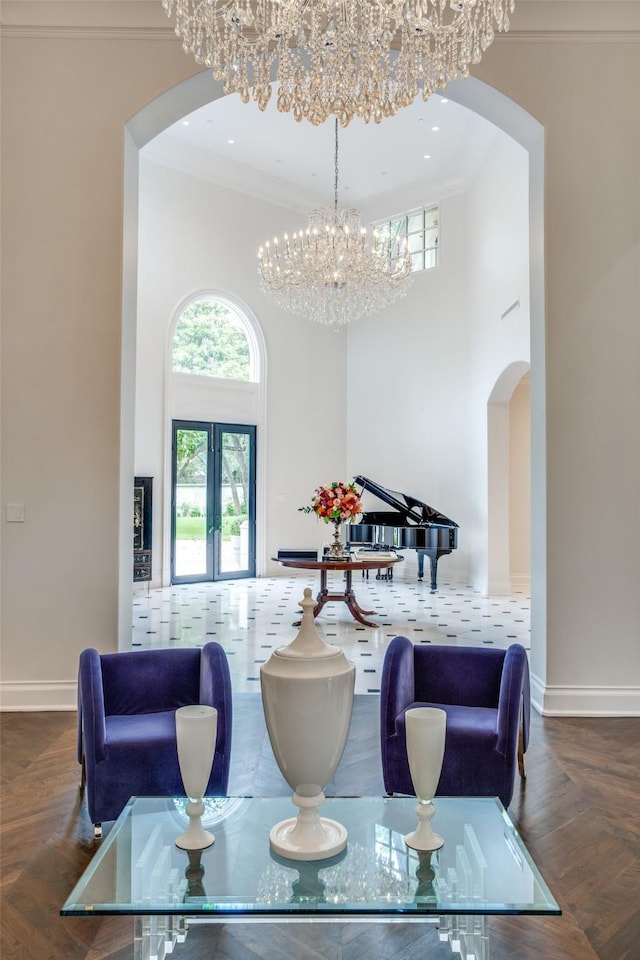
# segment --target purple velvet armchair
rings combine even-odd
[[[95,649],[86,649],[80,654],[78,692],[79,713],[78,760],[83,766],[83,782],[86,786],[88,812],[97,836],[101,836],[101,822],[116,819],[130,796],[185,796],[178,763],[174,711],[181,706],[201,703],[218,708],[218,724],[214,762],[206,793],[215,796],[226,795],[229,773],[232,721],[231,682],[226,654],[219,644],[210,641],[202,649],[170,648],[99,655]]]
[[[520,644],[513,644],[507,650],[439,645],[413,645],[406,637],[395,637],[386,651],[381,679],[380,728],[382,763],[385,789],[389,793],[414,794],[407,758],[405,734],[405,710],[415,706],[441,707],[447,713],[447,723],[444,760],[436,795],[445,796],[498,796],[506,808],[512,800],[516,767],[524,777],[524,753],[528,747],[530,716],[529,672],[526,652]]]

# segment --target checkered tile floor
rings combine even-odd
[[[396,575],[392,581],[378,580],[371,573],[369,579],[353,578],[354,591],[361,608],[376,611],[370,618],[378,624],[377,628],[364,627],[354,620],[343,601],[327,604],[314,622],[327,642],[338,644],[356,665],[356,693],[378,693],[380,674],[385,649],[392,638],[401,633],[416,643],[429,643],[505,647],[517,642],[530,649],[530,598],[524,593],[489,598],[470,587],[443,581],[435,594],[431,594],[428,582]],[[215,638],[228,653],[234,692],[259,691],[259,668],[275,648],[290,642],[298,630],[292,624],[299,616],[304,587],[311,587],[315,596],[318,589],[317,574],[295,571],[279,577],[247,579],[175,586],[155,589],[138,588],[133,603],[132,649],[171,646],[199,646]],[[334,590],[342,591],[342,584],[334,583]]]

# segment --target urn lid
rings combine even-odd
[[[291,643],[275,650],[273,656],[298,660],[321,660],[344,655],[340,648],[334,645],[326,643],[319,633],[316,627],[313,612],[315,605],[310,588],[305,588],[303,599],[298,603],[302,608],[302,619],[298,633]]]

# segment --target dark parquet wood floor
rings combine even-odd
[[[640,960],[640,719],[544,719],[534,716],[526,786],[517,785],[510,813],[563,910],[561,918],[510,917],[490,919],[493,960]],[[60,918],[58,909],[96,849],[91,827],[78,789],[79,769],[75,759],[75,715],[66,713],[1,714],[2,739],[2,871],[1,960],[131,960],[131,918]],[[436,942],[433,925],[355,924],[222,925],[195,928],[176,952],[176,960],[371,960],[443,960],[451,955],[447,946]],[[237,696],[230,793],[264,795],[289,793],[275,765],[265,731],[259,694]],[[357,697],[349,743],[330,792],[345,794],[381,794],[382,788],[378,756],[377,697]]]

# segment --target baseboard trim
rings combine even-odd
[[[489,581],[487,592],[489,596],[495,596],[499,597],[504,596],[510,596],[514,591],[511,582],[508,580],[498,580],[494,579]]]
[[[549,717],[572,716],[614,717],[629,716],[640,716],[640,687],[580,686],[544,685],[538,676],[531,674],[531,703],[541,715]]]
[[[77,711],[77,682],[61,681],[63,682],[0,682],[0,712],[13,712],[36,711],[40,712],[53,711]]]
[[[640,716],[640,687],[578,686],[544,685],[537,675],[531,674],[531,699],[533,707],[543,716],[592,716],[597,717]],[[7,712],[38,711],[75,711],[77,707],[77,684],[72,681],[43,683],[23,682],[0,682],[0,711]]]

